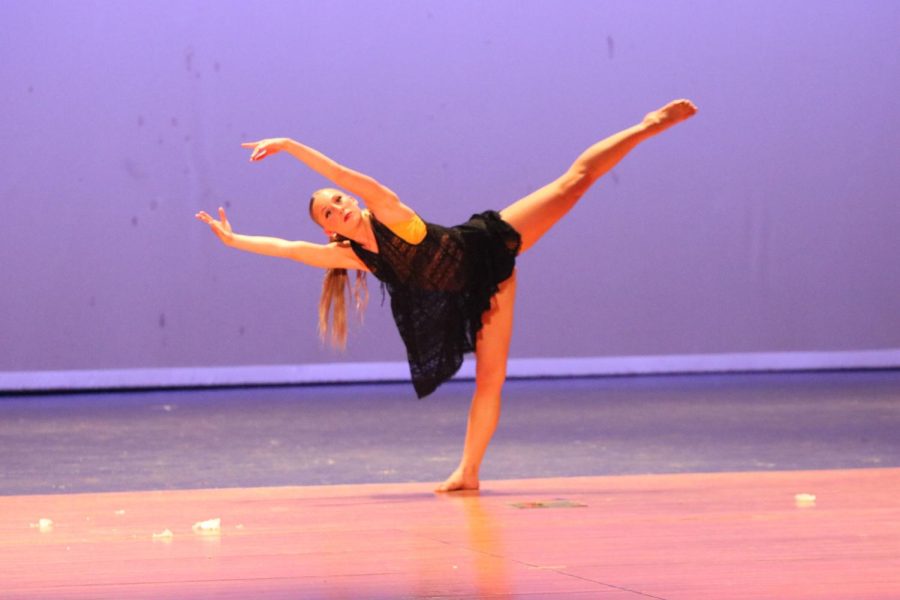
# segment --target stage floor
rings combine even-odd
[[[454,469],[460,457],[472,382],[452,382],[424,401],[416,401],[409,384],[182,390],[34,396],[0,396],[0,495],[373,483],[440,482]],[[900,467],[900,370],[891,371],[595,378],[511,381],[506,385],[502,418],[480,474],[489,480],[664,473],[806,470]]]
[[[482,470],[482,491],[436,496],[430,490],[454,468],[461,448],[471,382],[451,383],[423,403],[413,399],[408,385],[324,386],[0,397],[0,599],[236,598],[346,599],[463,598],[863,599],[900,599],[900,371],[511,381],[505,389],[503,418]],[[221,518],[218,530],[193,531],[194,523]]]
[[[351,599],[464,598],[744,599],[887,599],[900,597],[900,468],[815,471],[678,474],[487,481],[482,491],[437,496],[421,483],[187,490],[0,497],[0,596],[11,599],[232,598]],[[193,531],[194,523],[221,518],[218,530]],[[39,527],[41,518],[52,520],[52,526]],[[815,500],[798,499],[797,494],[815,495]],[[167,530],[172,536],[153,537]]]

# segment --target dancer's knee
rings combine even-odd
[[[477,369],[476,374],[476,395],[495,396],[499,397],[502,391],[502,388],[506,380],[506,365],[489,368],[485,367]]]

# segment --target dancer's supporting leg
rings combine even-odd
[[[641,142],[686,119],[696,112],[696,107],[688,100],[678,100],[646,115],[642,122],[609,137],[595,144],[582,153],[565,173],[554,181],[523,198],[501,211],[501,216],[522,235],[522,252],[526,251],[552,227],[561,217],[567,213],[590,187]]]
[[[522,235],[521,253],[528,249],[568,212],[593,183],[614,166],[642,141],[693,115],[698,109],[687,100],[678,100],[648,114],[641,123],[598,142],[580,155],[566,173],[553,182],[519,200],[500,212],[502,217]],[[478,488],[480,464],[500,418],[501,390],[506,377],[506,365],[511,334],[515,291],[515,274],[500,286],[494,307],[483,316],[484,324],[476,345],[476,388],[470,408],[465,445],[460,465],[436,491],[448,491]]]
[[[495,430],[500,416],[502,387],[506,378],[507,359],[511,337],[516,287],[516,275],[514,271],[512,276],[500,284],[499,290],[494,296],[491,309],[484,314],[482,328],[478,335],[476,346],[476,385],[469,412],[465,442],[460,464],[447,480],[435,490],[441,492],[479,488],[479,469],[486,450]]]

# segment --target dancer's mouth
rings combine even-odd
[[[349,212],[345,213],[343,221],[344,222],[346,223],[349,219],[352,213],[348,211]]]

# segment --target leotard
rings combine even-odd
[[[351,242],[352,249],[387,290],[391,299],[392,314],[406,349],[413,385],[419,399],[425,397],[456,373],[462,364],[464,354],[475,350],[477,335],[482,326],[482,316],[489,308],[500,283],[511,276],[521,244],[520,234],[495,211],[485,211],[452,228],[425,222],[425,235],[418,243],[410,243],[373,216],[369,215],[378,248],[378,253],[369,252],[356,242]]]

